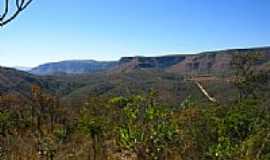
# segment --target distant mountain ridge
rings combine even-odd
[[[92,73],[106,70],[116,65],[117,63],[113,61],[109,61],[107,62],[103,61],[87,60],[71,60],[67,61],[63,61],[59,62],[49,63],[44,64],[32,69],[30,72],[31,73],[38,75],[48,75],[58,73],[75,74],[88,73]]]
[[[47,75],[59,73],[70,74],[75,74],[92,73],[105,71],[110,72],[128,72],[133,70],[148,69],[157,69],[180,74],[193,72],[197,73],[214,72],[218,72],[225,71],[230,69],[230,64],[233,54],[238,53],[256,53],[258,52],[263,54],[265,58],[264,64],[270,64],[270,47],[260,47],[262,48],[238,49],[234,49],[215,51],[204,52],[196,54],[186,54],[172,55],[153,57],[145,57],[141,56],[131,57],[123,57],[118,61],[108,61],[82,60],[64,61],[52,63],[48,63],[37,67],[31,70],[30,73],[41,75]]]

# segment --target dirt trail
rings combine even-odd
[[[200,83],[199,81],[194,81],[195,83],[201,91],[208,99],[210,101],[214,103],[218,102],[217,101],[215,98],[210,96],[209,94]]]

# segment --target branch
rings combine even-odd
[[[2,16],[0,16],[0,21],[4,21],[3,20],[7,15],[9,8],[9,0],[5,0],[5,7],[4,12]]]
[[[25,9],[28,7],[33,0],[26,0],[28,1],[22,0],[16,0],[16,9],[15,13],[10,16],[10,17],[6,19],[6,17],[9,11],[9,0],[5,0],[5,7],[4,12],[2,16],[0,16],[0,27],[2,27],[13,20],[14,19]]]

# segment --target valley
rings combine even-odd
[[[89,60],[79,61],[68,61],[45,64],[28,71],[20,71],[16,69],[0,67],[0,158],[16,160],[15,154],[20,160],[37,159],[43,158],[52,160],[73,159],[90,159],[94,157],[94,160],[113,159],[136,160],[157,159],[161,160],[174,159],[210,159],[229,157],[241,157],[241,151],[237,149],[239,145],[246,147],[245,139],[265,143],[260,152],[256,154],[247,154],[246,157],[254,157],[260,153],[262,157],[268,157],[268,151],[269,143],[262,137],[268,137],[268,109],[270,88],[269,79],[270,48],[257,48],[253,49],[242,49],[208,52],[191,55],[173,55],[158,57],[125,57],[116,62],[101,62]],[[231,150],[224,150],[218,146],[235,148]],[[252,141],[252,147],[260,145]],[[228,144],[223,141],[222,137],[226,137]],[[254,127],[251,132],[248,127]],[[233,128],[237,125],[241,128]]]
[[[0,0],[0,160],[270,160],[270,20],[270,0],[221,0],[217,1],[207,0],[93,0],[60,1],[49,0]]]
[[[221,102],[225,102],[228,100],[233,100],[235,96],[235,90],[232,86],[232,76],[231,59],[234,54],[248,54],[261,53],[264,59],[258,63],[257,68],[269,69],[270,59],[270,48],[264,47],[265,48],[243,49],[236,49],[220,51],[207,52],[191,55],[173,55],[158,57],[126,57],[122,58],[118,61],[112,62],[101,62],[90,60],[69,61],[50,63],[36,67],[26,73],[7,68],[1,68],[2,72],[0,87],[2,93],[17,93],[26,97],[30,97],[29,92],[33,84],[40,86],[46,91],[59,96],[66,102],[80,104],[90,96],[125,96],[145,93],[151,89],[159,91],[160,99],[175,105],[179,103],[189,96],[195,97],[195,99],[205,101],[204,97],[194,82],[195,81],[200,82],[212,94]],[[220,92],[227,89],[227,93]]]

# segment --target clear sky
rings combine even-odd
[[[194,53],[207,50],[212,50],[230,48],[238,48],[262,46],[270,46],[270,0],[34,0],[34,3],[14,21],[4,28],[0,28],[0,65],[9,66],[35,66],[42,63],[61,60],[78,59],[116,60],[123,56],[130,56],[139,55],[150,56],[180,53]]]

